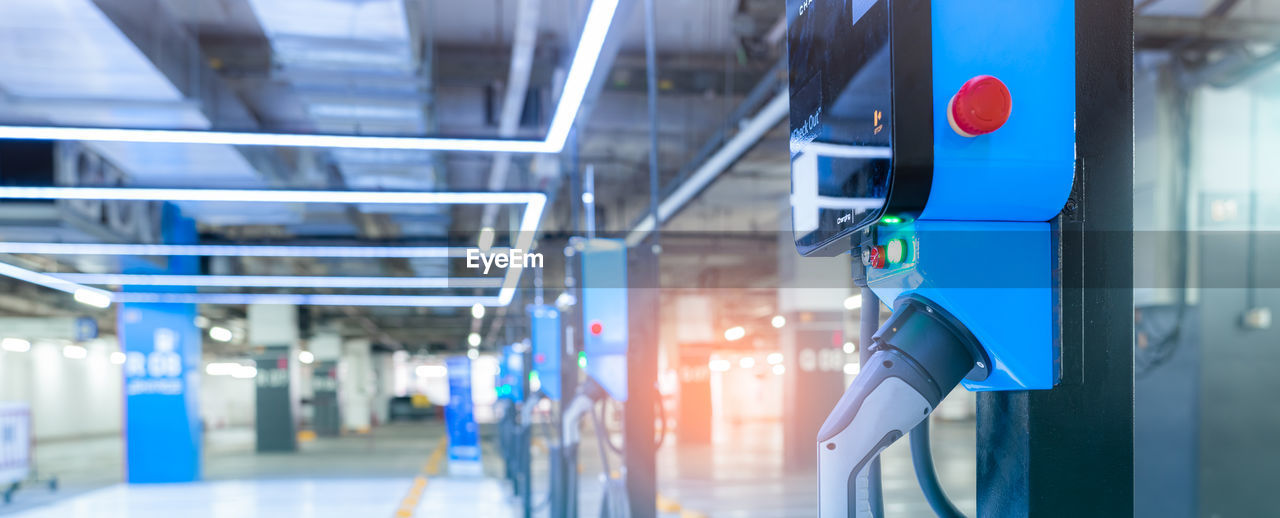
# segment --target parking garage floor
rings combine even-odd
[[[247,430],[220,430],[206,435],[205,482],[189,484],[129,485],[121,483],[121,442],[114,438],[44,444],[36,451],[45,472],[59,475],[62,488],[53,494],[41,488],[23,489],[1,513],[22,518],[147,518],[160,516],[310,518],[362,516],[414,517],[443,516],[517,516],[517,502],[500,476],[501,464],[488,432],[485,445],[485,477],[451,477],[443,460],[443,424],[434,421],[380,426],[373,433],[305,442],[295,454],[258,454],[253,451],[252,434]],[[806,517],[816,515],[814,476],[810,471],[788,472],[783,468],[781,427],[778,422],[723,423],[711,445],[681,445],[673,440],[659,451],[659,491],[664,517]],[[973,422],[935,422],[933,437],[941,479],[961,510],[974,512]],[[929,512],[914,479],[905,440],[885,452],[884,481],[887,513],[891,516],[924,516]],[[596,447],[587,433],[581,452],[580,515],[596,517],[601,495],[600,466]],[[535,504],[541,504],[546,478],[545,450],[535,446]],[[547,516],[546,506],[540,506],[536,515]]]

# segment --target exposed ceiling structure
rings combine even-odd
[[[520,0],[295,0],[10,0],[0,4],[0,123],[349,134],[498,136],[517,38]],[[663,223],[663,286],[760,290],[777,285],[778,233],[787,227],[789,179],[784,116],[767,114],[770,100],[785,90],[783,5],[780,0],[656,0],[659,78],[658,165],[665,198],[673,195],[710,162],[723,161]],[[70,143],[49,147],[58,174],[43,181],[65,185],[447,191],[481,191],[491,187],[495,156],[475,153],[244,147],[196,144]],[[506,190],[546,192],[553,201],[542,220],[543,252],[557,256],[566,238],[579,233],[571,191],[574,167],[594,171],[598,231],[621,237],[641,223],[648,210],[648,132],[640,0],[623,0],[623,23],[612,30],[601,61],[600,92],[586,103],[571,151],[557,155],[510,155]],[[483,206],[442,206],[182,202],[182,212],[197,222],[203,244],[273,244],[475,246],[480,238]],[[1200,45],[1209,61],[1241,55],[1272,63],[1280,36],[1280,5],[1264,1],[1138,0],[1137,45],[1142,50]],[[526,95],[511,135],[536,138],[545,133],[590,0],[531,0],[538,5]],[[313,319],[372,335],[391,347],[460,346],[474,325],[465,308],[381,307],[312,307]],[[156,233],[93,219],[100,212],[129,210],[63,203],[9,202],[0,205],[3,241],[146,242]],[[422,278],[460,275],[458,261],[440,258],[375,259],[224,257],[204,260],[205,273],[229,275],[329,275]],[[18,255],[7,259],[40,271],[118,273],[118,265],[102,257]],[[71,312],[77,309],[34,288],[11,282],[0,312]],[[767,290],[724,308],[725,318],[757,318],[773,299]],[[508,242],[520,215],[499,209],[492,224],[500,246]],[[563,283],[559,257],[547,264],[542,281],[550,298]],[[210,318],[232,320],[243,316],[243,306],[202,307]],[[716,155],[745,133],[753,120],[762,126],[737,153]],[[1252,80],[1280,83],[1273,68]],[[522,307],[533,295],[527,289],[515,305]],[[456,288],[450,293],[475,294],[476,288]],[[313,293],[346,293],[351,290],[313,289]],[[14,296],[37,302],[25,309]],[[11,166],[0,175],[10,184]]]

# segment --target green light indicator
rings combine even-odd
[[[880,220],[882,224],[897,224],[903,221],[901,217],[895,216],[885,216]]]
[[[578,364],[581,369],[587,369],[587,361],[586,357],[585,352],[578,352]]]
[[[906,256],[906,243],[901,239],[893,239],[885,246],[886,259],[890,264],[895,264],[903,262]]]

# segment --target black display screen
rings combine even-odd
[[[889,41],[890,22],[887,0],[787,0],[793,226],[797,245],[803,254],[821,248],[879,219],[889,195],[892,150],[892,70]]]

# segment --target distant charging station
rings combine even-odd
[[[449,401],[446,411],[446,423],[449,441],[448,445],[449,473],[453,475],[478,476],[483,474],[478,428],[474,413],[471,377],[471,362],[469,358],[461,356],[447,358],[446,364],[449,387]]]
[[[623,240],[598,238],[582,240],[578,251],[582,256],[582,309],[584,332],[584,350],[587,364],[586,371],[613,399],[622,402],[627,401],[627,351],[628,341],[627,250]]]
[[[561,373],[561,361],[562,333],[560,312],[553,306],[545,305],[531,305],[528,309],[531,325],[531,341],[533,356],[533,369],[539,380],[540,390],[544,396],[553,401],[559,401],[561,397],[560,377]]]

